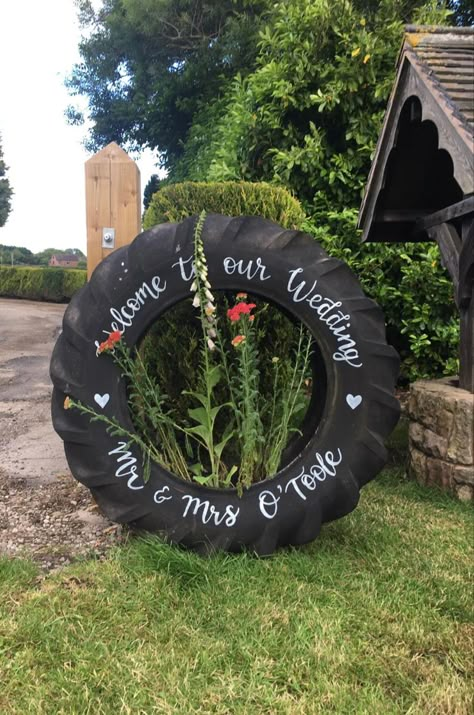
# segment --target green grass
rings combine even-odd
[[[401,469],[392,467],[364,489],[358,509],[348,517],[323,527],[320,538],[305,548],[283,551],[269,559],[257,559],[247,554],[206,559],[152,540],[134,539],[102,561],[86,560],[40,579],[34,566],[23,560],[0,560],[0,713],[168,714],[215,713],[236,715],[338,713],[384,714],[471,713],[474,638],[472,596],[473,519],[471,509],[447,496],[403,480]]]

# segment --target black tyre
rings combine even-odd
[[[63,440],[72,475],[90,489],[96,502],[110,519],[138,529],[161,533],[172,542],[198,549],[252,550],[261,555],[271,554],[278,546],[308,543],[318,535],[322,523],[343,516],[356,508],[360,488],[377,474],[387,460],[384,441],[399,419],[399,407],[393,393],[399,365],[398,355],[386,343],[383,316],[376,304],[364,296],[357,280],[345,263],[329,257],[313,238],[300,232],[286,230],[262,218],[208,215],[202,235],[213,289],[248,291],[270,301],[306,325],[314,337],[322,389],[311,402],[301,439],[292,447],[292,461],[270,479],[252,485],[240,498],[234,489],[213,489],[184,481],[153,462],[149,481],[143,483],[142,456],[137,448],[124,449],[124,441],[107,433],[103,423],[91,422],[76,410],[63,409],[66,394],[117,418],[130,432],[133,428],[127,405],[126,385],[112,361],[96,358],[96,345],[115,329],[123,330],[127,345],[136,345],[152,323],[170,307],[189,296],[195,217],[178,224],[164,224],[140,234],[130,245],[114,252],[96,268],[89,283],[75,295],[65,313],[62,333],[57,341],[51,361],[53,425]]]

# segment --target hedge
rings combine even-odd
[[[7,297],[56,302],[68,302],[74,293],[87,282],[87,271],[83,270],[73,269],[38,267],[14,267],[0,267],[0,296]]]
[[[154,194],[145,215],[143,224],[145,229],[166,222],[179,222],[204,210],[208,213],[217,213],[229,216],[240,216],[245,215],[260,216],[274,221],[285,228],[295,229],[300,227],[306,215],[299,201],[283,188],[264,183],[236,182],[184,182],[166,186]]]

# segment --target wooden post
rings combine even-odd
[[[462,247],[460,257],[460,294],[459,298],[461,323],[460,328],[460,363],[459,386],[464,389],[474,393],[474,217],[469,216],[463,221],[462,230]]]
[[[136,163],[116,143],[112,142],[88,160],[85,164],[86,195],[87,249],[87,260],[88,278],[101,260],[114,250],[131,242],[141,232],[141,203],[140,174]]]

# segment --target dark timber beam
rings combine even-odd
[[[415,232],[422,232],[434,226],[474,213],[474,196],[471,196],[463,200],[431,214],[423,216],[417,220],[415,227]]]
[[[461,324],[460,347],[460,366],[459,381],[460,387],[474,394],[474,217],[469,217],[463,221],[462,234],[463,238],[460,259],[460,274],[459,297]]]
[[[453,282],[455,301],[460,313],[460,352],[459,387],[474,394],[474,217],[469,216],[464,219],[462,227],[462,242],[454,226],[450,224],[443,224],[431,227],[427,232],[430,238],[437,241],[440,250],[442,262],[448,271]]]
[[[444,223],[430,228],[427,232],[430,239],[437,242],[440,250],[442,263],[448,272],[453,282],[454,288],[454,295],[456,304],[459,308],[458,298],[459,280],[459,259],[461,248],[461,240],[456,230],[452,225]]]

